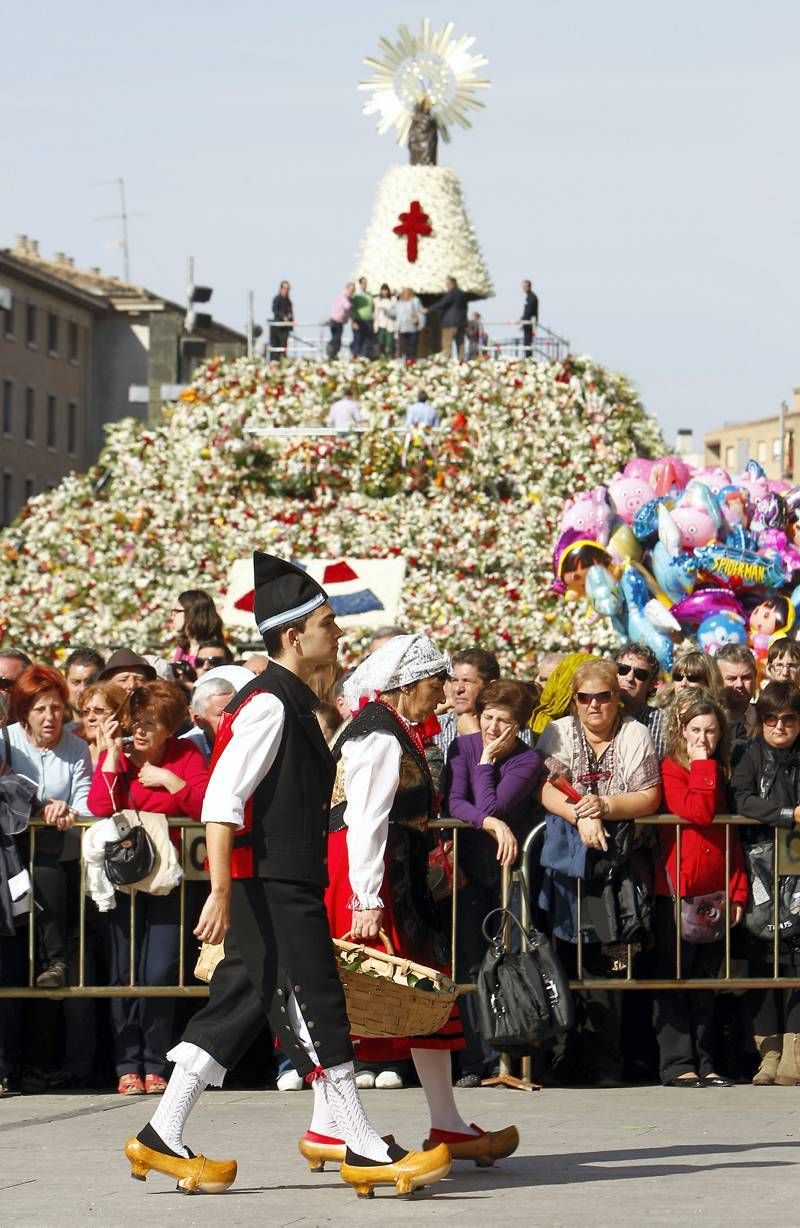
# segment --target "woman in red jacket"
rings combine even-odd
[[[156,680],[133,690],[129,702],[132,745],[127,755],[121,750],[121,721],[112,715],[102,726],[103,751],[95,768],[88,799],[89,810],[97,816],[109,816],[125,808],[199,820],[208,780],[208,770],[203,755],[194,743],[175,737],[187,714],[185,694],[176,684]],[[171,1046],[174,998],[114,998],[110,1003],[119,1094],[128,1095],[164,1092],[166,1053]],[[179,890],[175,889],[167,895],[136,894],[136,980],[139,985],[168,985],[176,982],[179,940]],[[108,924],[111,984],[128,984],[130,973],[130,896],[117,892],[115,909],[101,917]]]
[[[728,790],[727,719],[721,707],[706,690],[694,691],[677,699],[667,739],[667,756],[662,765],[665,810],[691,823],[681,826],[680,899],[725,891],[725,828],[712,825],[715,815],[730,813]],[[716,1074],[713,1057],[714,1042],[713,1029],[714,995],[712,990],[670,990],[654,993],[654,1022],[659,1049],[660,1078],[663,1085],[680,1087],[731,1086],[731,1081]],[[656,856],[656,894],[654,924],[658,978],[673,979],[676,967],[675,891],[678,871],[676,826],[659,828],[660,854]],[[718,974],[724,950],[724,936],[712,942],[681,941],[681,978],[712,979]],[[726,892],[730,901],[732,926],[741,921],[749,892],[739,837],[733,829],[730,838],[730,881]]]

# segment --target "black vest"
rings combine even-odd
[[[374,731],[388,732],[398,740],[402,749],[399,785],[389,815],[389,823],[404,823],[423,829],[436,817],[434,792],[429,768],[425,758],[399,718],[382,703],[368,702],[346,727],[333,746],[333,756],[337,763],[336,782],[334,786],[331,810],[331,832],[344,828],[344,815],[347,803],[344,790],[344,763],[341,757],[342,748],[349,739],[366,735]]]
[[[236,837],[235,848],[252,848],[254,877],[313,883],[322,887],[327,886],[327,844],[330,800],[335,774],[334,763],[313,711],[318,702],[317,697],[299,678],[273,660],[266,668],[239,692],[225,711],[235,713],[251,695],[261,692],[273,693],[284,705],[285,717],[281,741],[274,764],[254,793],[252,799],[252,828]]]

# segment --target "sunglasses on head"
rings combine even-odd
[[[226,659],[224,655],[222,656],[198,656],[195,660],[195,667],[210,666],[214,666],[224,664]]]
[[[612,700],[612,692],[608,690],[591,693],[583,692],[576,692],[575,698],[580,705],[585,706],[589,706],[593,701],[601,705],[608,703]]]
[[[786,728],[797,724],[800,720],[800,716],[796,713],[791,712],[789,713],[771,714],[763,717],[763,724],[769,728],[774,728],[779,724]]]
[[[643,682],[649,679],[651,675],[651,671],[647,668],[643,667],[636,667],[629,664],[617,663],[617,671],[619,676],[624,677],[632,672],[637,681]]]

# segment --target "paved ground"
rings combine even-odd
[[[358,1201],[334,1171],[310,1174],[295,1147],[310,1108],[310,1093],[207,1092],[193,1113],[189,1139],[196,1150],[205,1149],[218,1158],[237,1156],[240,1176],[229,1193],[215,1197],[178,1195],[171,1180],[152,1173],[144,1185],[130,1180],[120,1146],[146,1121],[149,1109],[143,1099],[123,1100],[113,1095],[29,1096],[0,1100],[0,1226],[19,1225],[172,1225],[372,1225],[421,1224],[498,1225],[599,1226],[625,1224],[779,1225],[788,1228],[800,1223],[800,1089],[740,1087],[728,1090],[639,1088],[612,1090],[549,1090],[533,1094],[493,1089],[459,1093],[466,1115],[488,1126],[517,1122],[523,1140],[518,1154],[489,1171],[459,1163],[446,1181],[405,1201],[384,1190],[372,1201]],[[421,1091],[364,1093],[368,1111],[381,1131],[393,1130],[405,1145],[421,1140],[426,1123]]]

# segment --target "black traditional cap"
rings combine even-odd
[[[253,558],[254,570],[254,614],[259,631],[263,635],[272,630],[286,626],[306,616],[326,602],[328,597],[324,590],[306,571],[289,561],[254,550]]]

